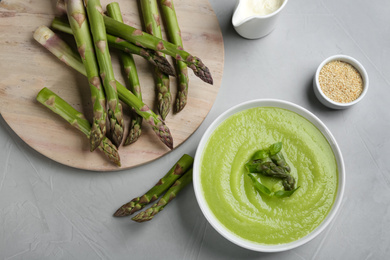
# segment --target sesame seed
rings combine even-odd
[[[361,94],[363,90],[363,80],[360,73],[357,70],[357,69],[350,64],[346,62],[336,60],[328,63],[322,68],[319,74],[319,79],[320,87],[322,91],[327,97],[336,102],[343,103],[348,103],[353,101],[357,99]]]

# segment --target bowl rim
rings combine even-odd
[[[193,186],[198,204],[203,214],[212,227],[226,239],[239,246],[253,251],[264,252],[280,252],[292,249],[307,243],[313,239],[318,235],[329,225],[336,215],[340,207],[344,192],[345,186],[345,170],[344,161],[339,147],[335,139],[329,130],[321,120],[308,110],[291,102],[277,99],[256,99],[241,103],[232,107],[217,117],[206,130],[199,143],[195,156],[193,167]],[[241,111],[257,107],[276,107],[283,108],[296,113],[302,116],[308,120],[320,130],[329,143],[335,156],[338,169],[338,183],[337,194],[333,205],[330,211],[320,225],[316,227],[313,231],[304,237],[290,243],[273,245],[260,244],[247,240],[236,235],[221,224],[211,211],[203,195],[200,179],[200,162],[203,151],[211,135],[219,125],[229,117]]]
[[[315,82],[315,86],[322,99],[327,103],[329,103],[332,107],[345,108],[349,107],[361,101],[367,93],[369,85],[369,78],[366,70],[360,62],[354,58],[348,55],[338,54],[339,55],[334,55],[327,58],[321,62],[316,71],[314,80]],[[359,97],[353,101],[347,103],[343,103],[337,102],[331,99],[324,94],[320,86],[319,79],[319,75],[321,70],[324,66],[330,62],[337,60],[343,61],[348,63],[358,70],[363,80],[363,90]]]

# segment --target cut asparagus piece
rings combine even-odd
[[[82,0],[69,0],[66,5],[67,9],[68,19],[83,63],[85,67],[90,88],[91,95],[91,99],[93,103],[93,116],[90,140],[90,147],[92,152],[99,145],[106,133],[106,104],[105,96],[99,74],[99,70],[96,59],[92,40],[90,36],[90,32],[88,23],[86,16],[84,5]],[[46,31],[38,34],[51,34],[52,32],[42,27],[41,29]]]
[[[295,178],[294,178],[290,175],[289,175],[285,178],[284,178],[282,183],[283,185],[285,190],[287,191],[294,190],[295,186]]]
[[[183,176],[176,181],[161,199],[150,208],[144,211],[139,213],[134,217],[131,219],[137,222],[142,222],[149,221],[158,213],[163,210],[166,205],[175,198],[180,191],[192,181],[193,170],[192,168],[186,172]]]
[[[121,217],[130,215],[146,206],[148,204],[158,199],[158,197],[164,193],[173,183],[183,175],[186,171],[192,167],[193,162],[193,158],[185,153],[170,170],[166,175],[159,180],[155,186],[154,186],[147,192],[142,196],[133,199],[129,202],[121,206],[113,215],[117,217]]]
[[[142,96],[141,91],[137,70],[134,60],[131,54],[129,54],[122,52],[120,56],[124,69],[127,78],[129,82],[130,90],[136,97],[142,100]],[[138,140],[139,136],[141,135],[142,117],[136,114],[132,118],[130,124],[128,135],[125,140],[125,145],[131,144]],[[118,2],[113,2],[107,5],[107,14],[114,19],[123,22],[123,21]]]
[[[65,0],[57,0],[56,6],[56,10],[60,16],[61,15],[68,13],[67,12],[65,2]]]
[[[86,70],[82,62],[80,55],[73,51],[73,49],[66,43],[56,34],[47,27],[43,25],[38,27],[34,33],[33,38],[39,43],[53,54],[60,60],[69,66],[70,66],[84,75],[87,76]]]
[[[175,73],[173,68],[170,64],[166,58],[158,56],[155,51],[139,47],[118,37],[107,34],[107,41],[110,47],[126,52],[126,53],[138,55],[142,57],[168,75],[175,76]],[[69,34],[73,33],[68,22],[60,18],[55,17],[52,22],[51,27],[56,30]]]
[[[125,24],[117,21],[107,16],[103,16],[104,21],[106,26],[107,33],[120,37],[141,47],[150,49],[162,52],[173,57],[174,59],[182,61],[186,63],[187,67],[191,68],[198,77],[209,84],[213,84],[213,80],[211,74],[209,70],[198,57],[193,56],[187,52],[181,47],[153,36],[140,30]]]
[[[287,163],[282,153],[280,152],[279,152],[275,154],[271,156],[270,155],[270,159],[277,165],[281,167],[287,171],[287,172],[291,172],[291,168],[290,167]]]
[[[123,117],[122,106],[119,100],[116,87],[116,82],[110,56],[106,35],[102,8],[99,0],[84,0],[90,24],[91,32],[95,47],[95,51],[100,70],[100,75],[102,79],[107,101],[107,112],[109,121],[111,138],[114,144],[119,147],[122,141],[124,129],[123,128]]]
[[[173,2],[173,0],[158,0],[160,8],[162,15],[162,19],[166,25],[166,29],[169,41],[181,47],[183,47],[180,28],[178,22]],[[175,61],[176,72],[177,76],[178,88],[175,104],[175,112],[180,112],[185,106],[187,102],[189,77],[188,76],[187,65],[182,61]]]
[[[168,114],[170,110],[171,104],[171,100],[170,85],[169,76],[163,73],[162,71],[155,67],[154,73],[156,85],[157,103],[158,112],[164,120]],[[146,32],[158,38],[162,39],[162,36],[160,18],[158,8],[156,0],[140,0],[141,10]],[[165,57],[165,53],[157,52],[158,55]]]
[[[290,175],[291,169],[289,165],[287,163],[281,151],[282,147],[282,142],[278,142],[270,146],[270,158],[274,164],[275,163],[278,166],[284,169],[287,175],[287,177],[283,179],[282,183],[286,191],[290,191],[294,190],[295,186],[295,178],[294,178]]]
[[[275,165],[272,161],[268,161],[264,162],[264,161],[260,159],[258,160],[251,161],[246,164],[247,170],[251,173],[259,173],[265,176],[267,176],[277,178],[286,178],[288,175],[284,170],[282,167]]]
[[[84,115],[79,112],[64,100],[47,88],[43,88],[37,95],[37,101],[39,102],[60,116],[68,122],[87,136],[87,138],[90,138],[90,134],[91,128],[90,123],[85,119]],[[102,142],[98,145],[97,149],[103,152],[106,157],[111,161],[120,167],[120,158],[117,149],[111,142],[107,137],[103,137]]]
[[[163,143],[171,149],[173,149],[173,140],[169,128],[165,124],[163,120],[157,115],[145,104],[140,100],[132,93],[128,90],[121,84],[116,80],[116,85],[118,93],[119,98],[127,105],[134,108],[135,112],[144,118],[146,122],[150,125],[156,134],[160,139]],[[86,72],[85,68],[82,63],[80,57],[63,41],[53,33],[48,36],[55,37],[56,41],[50,41],[51,44],[41,44],[53,54],[67,65],[73,68],[86,77]],[[36,37],[38,38],[45,37],[45,35],[39,35],[38,32],[43,31],[38,28]],[[45,27],[50,31],[50,28]]]

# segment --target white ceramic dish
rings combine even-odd
[[[363,99],[366,94],[368,90],[369,82],[368,74],[362,64],[355,59],[349,56],[343,55],[334,55],[324,60],[318,67],[314,77],[313,82],[314,92],[319,101],[324,105],[330,108],[335,109],[344,109],[350,107],[359,102]],[[359,97],[355,100],[351,102],[347,103],[341,103],[334,101],[329,98],[322,92],[319,81],[319,74],[322,68],[328,63],[335,60],[338,60],[346,62],[350,64],[356,68],[362,76],[363,82],[363,91]]]
[[[340,206],[344,191],[345,183],[345,168],[341,152],[334,137],[325,125],[313,114],[307,110],[295,104],[286,101],[269,99],[256,100],[245,102],[233,107],[222,114],[210,125],[201,139],[195,156],[193,178],[193,182],[196,198],[203,214],[211,225],[224,237],[235,244],[247,249],[262,252],[279,252],[295,248],[308,242],[318,235],[325,229],[335,216]],[[308,235],[291,243],[275,245],[264,245],[249,241],[235,235],[220,223],[213,214],[208,205],[204,197],[200,178],[201,156],[208,140],[214,131],[225,119],[238,112],[255,107],[277,107],[286,109],[296,113],[304,117],[317,127],[323,134],[328,141],[332,149],[336,159],[338,167],[339,177],[338,190],[334,204],[328,215],[320,225]]]
[[[261,16],[262,15],[255,15],[243,18],[241,18],[238,14],[240,11],[245,0],[238,0],[232,18],[232,24],[237,33],[241,36],[248,39],[256,39],[261,38],[267,35],[273,31],[276,25],[279,16],[282,11],[287,4],[288,0],[284,0],[284,1],[278,10],[270,14]]]

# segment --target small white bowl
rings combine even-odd
[[[314,92],[319,101],[324,105],[330,108],[335,109],[344,109],[350,107],[359,102],[363,99],[368,90],[369,82],[368,74],[362,64],[355,59],[349,56],[343,55],[334,55],[324,60],[319,66],[316,72],[313,80],[313,84]],[[363,83],[363,91],[359,97],[355,100],[351,102],[347,103],[340,103],[333,100],[329,98],[325,95],[321,89],[319,81],[319,75],[321,70],[324,66],[330,62],[336,60],[342,61],[348,63],[358,70],[358,71],[362,77]]]
[[[245,102],[231,108],[223,113],[210,125],[201,139],[196,152],[193,168],[193,184],[197,201],[203,214],[214,229],[227,239],[237,245],[250,250],[261,252],[279,252],[292,249],[307,243],[321,233],[329,224],[335,216],[340,207],[345,187],[345,168],[342,155],[334,137],[325,125],[313,114],[307,110],[295,104],[286,101],[270,99],[264,99]],[[219,221],[214,215],[208,205],[203,193],[200,174],[201,164],[201,156],[209,139],[217,127],[225,120],[232,115],[238,112],[255,107],[276,107],[286,109],[296,113],[302,116],[308,120],[320,130],[329,143],[335,156],[338,169],[338,185],[337,194],[331,210],[322,223],[309,234],[302,238],[292,242],[284,244],[272,245],[266,245],[253,242],[244,239],[234,234],[225,227]]]

